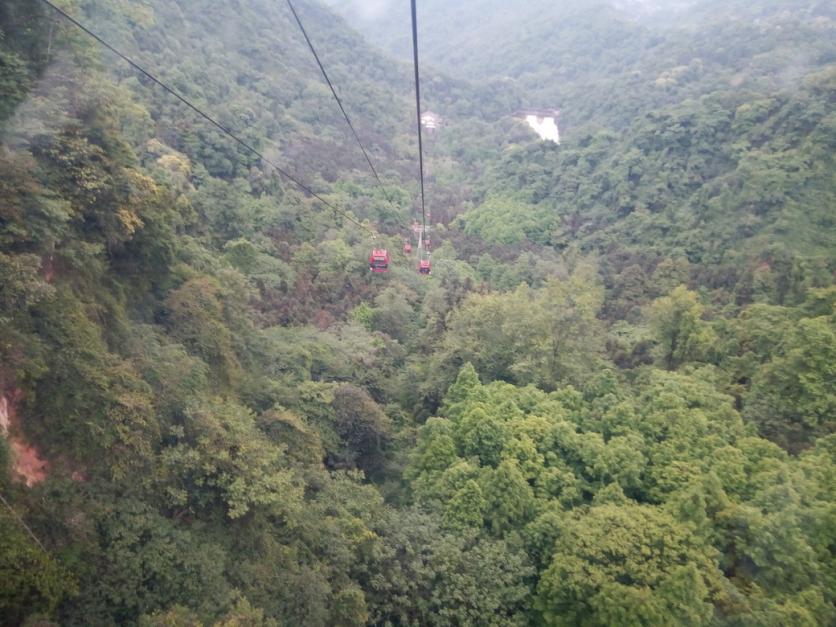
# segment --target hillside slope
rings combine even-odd
[[[836,15],[829,3],[792,0],[779,2],[727,3],[702,0],[691,2],[589,2],[536,0],[519,6],[490,0],[457,3],[429,0],[420,3],[422,54],[428,62],[452,75],[479,79],[505,77],[531,107],[561,108],[567,128],[594,124],[620,128],[631,124],[638,114],[720,90],[765,92],[790,85],[797,85],[805,74],[834,61],[836,53],[833,43]],[[408,8],[399,2],[333,3],[347,18],[383,48],[404,57],[409,49]],[[376,6],[375,12],[356,10],[366,5]]]
[[[376,239],[294,187],[42,6],[30,0],[8,0],[0,5],[0,434],[0,625],[445,625],[623,624],[668,625],[830,624],[834,622],[833,507],[836,323],[833,244],[833,75],[822,57],[797,79],[776,74],[777,40],[745,91],[726,89],[737,62],[722,54],[695,84],[658,99],[643,80],[623,84],[605,72],[592,77],[639,113],[625,126],[616,107],[589,114],[567,146],[544,144],[510,114],[524,104],[523,77],[552,71],[515,49],[520,79],[509,85],[503,69],[473,66],[466,80],[426,70],[427,101],[446,121],[427,141],[429,206],[432,214],[433,274],[424,278],[401,250],[419,198],[410,67],[385,57],[320,3],[296,4],[385,180],[376,188],[282,2],[67,0],[60,4],[378,234]],[[613,9],[596,21],[579,11],[573,37],[625,28],[636,47],[668,17],[653,11],[638,25]],[[475,46],[497,32],[492,16],[507,18],[507,5],[485,4],[486,19],[470,22]],[[385,276],[367,272],[372,245],[388,247],[394,261]],[[669,46],[688,48],[703,27],[689,35],[671,30]],[[747,47],[753,30],[730,21],[727,30]],[[585,49],[578,66],[598,67],[598,49]],[[793,42],[813,33],[804,25],[785,34]],[[830,45],[818,30],[806,50]],[[592,84],[572,78],[577,95]]]

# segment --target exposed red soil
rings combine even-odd
[[[13,455],[13,470],[30,488],[46,479],[48,474],[48,462],[42,458],[37,448],[29,444],[22,438],[17,407],[22,399],[22,393],[18,388],[0,395],[0,433],[7,438]]]

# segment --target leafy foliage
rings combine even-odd
[[[17,520],[0,512],[0,624],[255,625],[822,625],[836,623],[833,487],[836,338],[833,221],[834,84],[833,9],[817,2],[544,2],[422,2],[422,40],[429,58],[458,79],[424,68],[425,102],[445,118],[426,138],[434,274],[421,278],[402,251],[417,197],[411,69],[376,51],[318,1],[296,3],[385,183],[376,189],[283,3],[107,0],[59,3],[329,200],[375,228],[393,260],[390,274],[369,275],[365,234],[331,214],[36,2],[8,0],[0,6],[0,484],[5,498],[44,545],[39,548]],[[564,146],[538,142],[513,113],[533,103],[563,108]],[[384,6],[383,19],[369,27],[396,51],[405,40],[387,30],[400,20]],[[45,460],[43,481],[19,481],[30,460]]]

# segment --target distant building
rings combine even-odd
[[[443,122],[443,118],[439,115],[431,111],[428,111],[421,114],[421,121],[422,125],[427,131],[431,133],[439,129]]]
[[[524,109],[519,111],[515,112],[514,117],[526,121],[529,126],[545,141],[551,141],[560,145],[559,119],[560,111],[556,109]]]

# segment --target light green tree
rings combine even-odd
[[[658,342],[657,355],[661,364],[669,370],[674,370],[685,362],[702,360],[707,356],[714,341],[714,335],[710,327],[703,321],[704,309],[696,293],[689,291],[684,285],[680,285],[669,294],[657,300],[650,306],[649,317]]]
[[[454,495],[447,505],[444,512],[444,523],[449,528],[460,531],[471,528],[478,529],[482,528],[487,503],[483,496],[481,487],[475,480],[468,480]]]
[[[697,625],[709,625],[713,613],[709,594],[719,574],[711,552],[692,539],[688,527],[677,522],[663,511],[648,506],[608,504],[576,511],[566,518],[556,541],[551,563],[540,580],[536,602],[544,623],[551,625],[667,625],[673,623]]]
[[[506,459],[501,462],[497,468],[482,476],[482,488],[487,504],[485,512],[485,518],[493,532],[498,535],[507,533],[524,525],[535,513],[535,503],[534,493],[517,464],[516,460]]]

